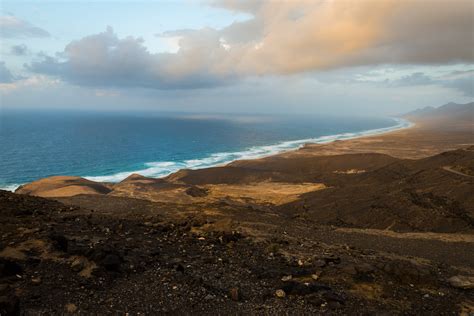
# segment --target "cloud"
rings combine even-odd
[[[409,75],[404,76],[401,78],[393,82],[397,85],[402,86],[427,85],[435,83],[436,81],[422,72],[416,72]]]
[[[28,54],[29,52],[29,51],[28,47],[24,44],[18,44],[20,45],[16,45],[12,46],[10,50],[11,54],[15,55],[16,56],[24,56]]]
[[[20,82],[16,82],[16,89],[2,94],[2,105],[7,108],[75,108],[95,110],[142,110],[205,113],[237,113],[304,113],[331,114],[362,115],[367,112],[373,115],[394,115],[428,105],[448,103],[453,100],[458,103],[471,102],[472,98],[463,97],[455,90],[432,85],[414,86],[396,86],[380,85],[376,86],[372,83],[321,82],[312,75],[253,77],[244,79],[232,85],[224,86],[218,89],[182,90],[164,90],[133,88],[128,89],[97,88],[83,87],[55,81],[47,83],[49,76],[37,76],[36,85],[20,86]],[[115,90],[119,96],[113,96]],[[97,93],[100,89],[104,91]]]
[[[353,1],[270,1],[254,8],[252,21],[257,22],[252,31],[247,30],[247,34],[257,34],[253,41],[233,47],[238,58],[230,58],[240,71],[264,74],[268,73],[283,74],[361,65],[390,64],[434,64],[464,61],[471,63],[474,59],[474,53],[472,49],[472,1],[468,0],[447,1],[439,0],[415,0],[407,1],[385,0],[380,1],[366,0]],[[233,26],[234,30],[248,28],[248,22],[240,22]],[[223,7],[230,8],[235,1],[223,1]],[[427,7],[430,13],[426,14]]]
[[[407,75],[398,75],[395,73],[388,73],[384,71],[372,71],[366,74],[360,74],[355,76],[355,82],[368,83],[373,83],[389,87],[405,87],[428,86],[435,86],[453,89],[462,92],[466,97],[474,97],[474,69],[460,71],[458,70],[446,72],[442,75],[436,74],[430,74],[420,71],[414,72]]]
[[[474,97],[474,69],[463,71],[454,71],[449,74],[444,76],[440,78],[445,86],[453,88],[458,90],[462,92],[467,96]]]
[[[4,94],[3,96],[14,91],[21,90],[24,95],[33,91],[33,89],[38,89],[43,90],[59,84],[59,80],[50,78],[46,76],[42,75],[35,75],[25,78],[16,78],[12,77],[10,81],[3,81],[0,79],[0,92]],[[0,77],[1,79],[2,73],[2,63],[0,63]],[[22,89],[26,88],[26,90],[22,90]]]
[[[4,62],[0,62],[0,84],[11,83],[13,82],[15,78],[14,77],[10,71],[6,66]]]
[[[440,76],[429,76],[421,72],[417,72],[407,76],[405,76],[397,80],[392,81],[391,84],[402,86],[432,85],[436,85],[440,86],[454,89],[462,92],[465,96],[472,97],[474,96],[474,70],[470,70],[462,71],[453,71],[447,74]]]
[[[106,90],[95,90],[95,96],[100,97],[116,97],[120,96],[120,93],[116,91]]]
[[[26,21],[20,19],[12,15],[8,15],[4,16],[0,16],[0,33],[1,37],[6,38],[20,38],[43,37],[48,37],[51,35],[46,31],[33,25]]]
[[[209,28],[168,31],[158,36],[179,38],[177,51],[172,53],[149,53],[142,39],[133,37],[119,38],[111,28],[102,33],[88,36],[67,45],[63,52],[54,57],[48,56],[29,65],[30,70],[40,73],[58,76],[67,81],[80,85],[106,87],[140,87],[160,89],[192,89],[225,85],[239,78],[262,75],[283,75],[368,65],[391,64],[442,64],[474,61],[472,46],[472,0],[445,1],[441,0],[413,0],[409,1],[381,0],[336,1],[332,0],[306,1],[250,1],[225,0],[213,1],[211,5],[248,14],[249,20],[233,23],[220,30]]]
[[[193,31],[179,40],[179,50],[176,54],[170,53],[150,53],[145,46],[141,38],[129,37],[121,39],[117,37],[112,28],[108,27],[106,31],[95,35],[88,36],[80,40],[71,42],[57,57],[43,56],[42,60],[30,63],[27,67],[30,71],[49,75],[58,76],[67,81],[78,85],[98,87],[140,87],[162,89],[192,89],[220,85],[231,79],[231,75],[218,72],[215,66],[219,63],[225,50],[219,42],[218,33],[211,29]]]
[[[233,11],[253,14],[261,8],[263,4],[263,0],[214,0],[207,2],[212,6],[222,8]]]

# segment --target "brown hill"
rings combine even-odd
[[[321,180],[321,177],[331,177],[335,174],[349,172],[363,172],[376,169],[398,160],[387,155],[368,153],[366,154],[341,155],[325,156],[305,156],[301,155],[288,157],[283,155],[279,155],[260,159],[235,161],[224,167],[218,167],[195,170],[182,170],[166,178],[167,181],[198,185],[209,184],[245,184],[265,181],[282,182],[308,182]]]
[[[204,184],[234,184],[241,183],[239,184],[258,182],[273,179],[277,179],[279,176],[279,172],[256,170],[258,169],[236,167],[230,166],[214,167],[203,169],[193,170],[187,169],[181,170],[165,178],[169,182],[189,184],[197,185]]]
[[[130,197],[141,199],[158,201],[167,200],[172,202],[171,198],[167,193],[174,190],[182,187],[182,186],[168,182],[163,179],[148,178],[137,174],[133,174],[122,181],[114,185],[112,192],[108,195]]]
[[[341,226],[398,230],[399,231],[435,231],[439,232],[474,231],[474,197],[472,193],[474,185],[474,177],[464,172],[470,172],[474,158],[474,147],[464,150],[459,150],[416,161],[408,160],[400,160],[375,170],[342,178],[332,181],[332,188],[305,194],[297,201],[279,207],[279,211],[290,216],[301,216],[319,223]]]
[[[44,197],[57,197],[70,196],[82,194],[108,194],[111,190],[109,185],[88,180],[80,177],[66,176],[56,176],[38,180],[19,187],[16,191],[16,193]]]

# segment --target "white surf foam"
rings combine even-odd
[[[411,122],[398,118],[394,118],[396,124],[390,127],[368,130],[359,132],[338,134],[290,141],[286,141],[271,145],[252,147],[246,150],[234,152],[227,152],[215,153],[203,158],[187,160],[179,162],[173,162],[169,161],[161,162],[152,162],[146,163],[144,169],[117,173],[112,175],[98,176],[86,176],[87,179],[100,182],[117,182],[121,181],[130,175],[136,173],[144,176],[156,178],[164,177],[181,169],[199,169],[222,165],[229,163],[236,160],[261,158],[292,150],[297,149],[308,143],[318,143],[320,144],[332,142],[338,140],[346,140],[364,136],[380,134],[409,127],[413,125]]]
[[[1,191],[2,190],[14,192],[20,185],[18,184],[9,184],[11,185],[7,185],[0,187]]]

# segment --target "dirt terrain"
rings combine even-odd
[[[448,116],[445,107],[409,114],[416,127],[387,134],[321,145],[308,145],[299,150],[261,159],[235,162],[226,166],[197,170],[182,170],[163,179],[153,179],[134,174],[118,184],[97,183],[77,177],[48,178],[22,186],[16,193],[0,191],[0,314],[204,314],[262,314],[453,315],[470,315],[474,310],[474,150],[471,105],[466,107],[448,106],[453,114]]]
[[[472,240],[444,240],[408,236],[404,239],[377,234],[373,236],[363,232],[345,231],[313,224],[301,219],[288,219],[274,214],[235,206],[206,205],[205,213],[199,206],[179,206],[120,197],[78,196],[63,201],[68,204],[1,191],[0,196],[2,223],[1,280],[1,313],[51,314],[74,313],[96,314],[176,312],[206,314],[217,313],[310,314],[430,314],[451,315],[472,309],[472,267],[474,248]],[[95,209],[86,208],[87,204],[95,205]]]

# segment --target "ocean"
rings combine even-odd
[[[119,113],[68,111],[3,110],[0,114],[0,188],[12,190],[24,183],[54,175],[72,175],[85,177],[94,181],[119,182],[132,173],[137,173],[150,177],[162,177],[183,168],[202,168],[224,164],[236,160],[262,157],[297,148],[309,142],[321,143],[379,133],[409,126],[408,122],[400,119],[384,117],[332,117],[328,116],[266,115],[167,113]]]

